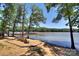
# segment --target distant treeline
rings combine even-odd
[[[67,29],[64,29],[66,28],[62,29],[52,28],[36,28],[31,31],[43,32],[69,32],[71,30]],[[73,29],[73,32],[79,32],[79,30],[77,29]]]
[[[61,29],[55,28],[49,28],[41,27],[37,28],[33,27],[30,29],[30,31],[35,32],[69,32],[70,30],[66,28]],[[17,27],[15,31],[22,31],[21,28],[18,27],[18,29]],[[73,29],[73,32],[79,32],[79,29]],[[26,31],[27,33],[28,29],[26,26],[24,30],[25,31]],[[12,31],[12,29],[9,30]]]

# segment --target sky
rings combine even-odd
[[[57,13],[56,8],[51,8],[49,13],[48,14],[44,4],[42,3],[38,3],[36,4],[43,12],[43,16],[44,14],[45,18],[47,18],[45,25],[44,23],[40,23],[41,28],[42,27],[53,28],[69,28],[69,26],[64,25],[69,22],[67,21],[63,19],[62,19],[57,23],[52,23],[53,18],[56,17]],[[30,15],[31,11],[30,8],[28,8],[28,12]],[[31,7],[31,4],[28,4],[26,5]]]
[[[54,18],[55,16],[56,18],[57,13],[56,8],[51,8],[49,13],[48,13],[46,8],[44,4],[42,3],[38,3],[34,4],[37,5],[43,12],[44,17],[45,16],[46,19],[47,17],[46,22],[47,23],[40,23],[41,28],[42,27],[53,28],[69,28],[69,26],[64,25],[67,23],[69,22],[63,19],[65,18],[61,19],[58,23],[52,23],[52,21]],[[26,9],[28,12],[27,18],[28,17],[30,16],[32,11],[31,10],[32,4],[27,3],[26,5]],[[77,27],[72,27],[75,28]]]
[[[48,14],[44,4],[38,4],[38,5],[43,11],[43,13],[47,19],[46,22],[46,24],[41,23],[40,26],[42,26],[50,28],[68,28],[68,26],[64,25],[68,22],[63,19],[60,20],[59,23],[52,23],[53,18],[56,17],[57,13],[56,8],[51,8],[49,13]]]

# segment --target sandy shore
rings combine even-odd
[[[68,55],[66,56],[75,55],[73,56],[78,55],[79,55],[76,51],[76,50],[69,49],[57,47],[55,46],[51,46],[47,44],[46,43],[39,40],[25,39],[20,39],[18,40],[14,37],[7,37],[3,39],[0,39],[0,56],[64,56]],[[22,42],[25,40],[27,42]]]

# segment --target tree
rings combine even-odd
[[[31,27],[36,26],[34,25],[39,26],[40,21],[41,22],[45,23],[46,18],[45,18],[41,9],[35,5],[33,5],[32,9],[32,13],[29,20],[28,33],[27,39],[28,37],[29,39],[29,32],[31,31]]]
[[[3,4],[2,6],[4,9],[0,11],[2,12],[1,15],[1,30],[3,34],[2,37],[4,37],[6,26],[7,28],[6,24],[7,26],[7,20],[6,22],[7,18],[7,12],[5,6],[7,5]],[[5,17],[5,15],[6,15],[6,16]]]
[[[18,23],[21,23],[22,25],[21,29],[22,27],[22,36],[23,38],[24,30],[24,24],[27,22],[24,20],[28,20],[26,18],[26,10],[25,6],[27,5],[24,4],[19,4],[18,7],[17,11],[18,11],[17,15]]]
[[[7,34],[8,34],[9,37],[9,31],[12,27],[13,28],[12,32],[13,30],[12,36],[14,36],[15,29],[16,25],[16,23],[21,23],[22,25],[22,37],[23,35],[24,28],[24,24],[26,21],[25,22],[26,15],[26,11],[25,4],[17,4],[11,3],[13,4],[9,3],[4,3],[4,4],[0,4],[0,6],[1,8],[1,5],[3,5],[2,8],[3,6],[3,10],[0,10],[1,17],[0,18],[1,20],[2,18],[1,23],[2,28],[1,26],[2,30],[3,33],[8,32]],[[3,34],[3,36],[4,36],[4,35]]]
[[[8,30],[8,27],[10,16],[9,16],[11,12],[10,7],[9,9],[9,4],[3,4],[2,8],[3,6],[3,8],[1,16],[2,16],[1,19],[2,17],[2,21],[1,26],[4,26],[2,28],[3,36],[3,38],[6,31],[7,28]],[[9,33],[8,34],[9,36]]]
[[[14,38],[14,33],[16,28],[16,24],[21,21],[17,18],[19,17],[18,14],[19,10],[18,7],[19,9],[19,4],[15,4],[14,6],[16,6],[14,8],[15,10],[13,14],[14,14],[13,17],[13,21],[12,25],[13,23],[13,28],[12,33],[13,31],[12,35]]]
[[[9,35],[9,30],[12,22],[14,9],[14,4],[6,3],[2,4],[2,6],[3,8],[1,16],[2,20],[1,22],[3,23],[1,23],[2,29],[3,34],[5,34],[5,32],[8,32],[7,35],[8,33],[8,37]],[[4,38],[4,35],[3,36]]]
[[[18,10],[17,15],[18,23],[21,23],[23,27],[23,4],[18,4],[18,7],[17,12]],[[23,32],[23,28],[22,26],[22,30]],[[23,37],[23,33],[22,31],[22,35]]]
[[[56,17],[54,18],[53,22],[59,22],[57,21],[61,20],[61,19],[63,16],[65,20],[66,18],[69,22],[70,31],[71,41],[71,48],[74,49],[75,49],[74,41],[73,37],[73,33],[72,26],[73,26],[71,21],[73,20],[74,16],[74,15],[77,11],[75,7],[79,5],[77,4],[70,4],[64,3],[66,4],[57,4],[58,9],[57,7],[57,9],[58,13]],[[46,6],[50,8],[53,6]]]
[[[23,38],[24,30],[24,25],[26,21],[24,20],[28,20],[26,18],[26,10],[25,5],[27,4],[24,4],[23,7],[23,16],[22,27],[22,36]]]
[[[7,9],[8,15],[7,13],[8,17],[8,35],[9,37],[9,32],[10,26],[13,26],[11,25],[14,19],[15,8],[15,4],[11,3],[13,4],[9,3],[5,5],[7,5]]]

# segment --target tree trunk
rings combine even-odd
[[[16,24],[14,20],[13,29],[12,37],[13,36],[14,38],[15,26]]]
[[[9,29],[7,34],[8,34],[9,37]]]
[[[74,49],[75,49],[74,40],[73,36],[73,32],[72,28],[71,21],[70,17],[68,17],[69,21],[70,32],[71,42],[71,48]]]
[[[22,25],[22,38],[24,35],[24,26],[25,14],[26,9],[25,8],[25,3],[23,6],[23,12],[22,10],[23,14]]]
[[[22,27],[22,38],[24,35],[24,20],[23,18]]]
[[[7,33],[9,37],[9,30],[10,28],[8,26],[8,30]],[[10,25],[10,20],[9,23]]]
[[[1,37],[4,38],[5,36],[5,32],[4,28],[1,32]]]
[[[29,23],[27,35],[28,40],[29,38],[29,34],[31,27],[31,20],[30,18]]]
[[[3,30],[2,33],[2,38],[4,38],[5,34],[4,36],[5,32]]]
[[[4,19],[2,22],[2,26],[4,26],[0,29],[2,30],[1,35],[3,39],[5,36],[5,28]]]
[[[76,32],[79,32],[79,25],[78,27],[78,31]]]

